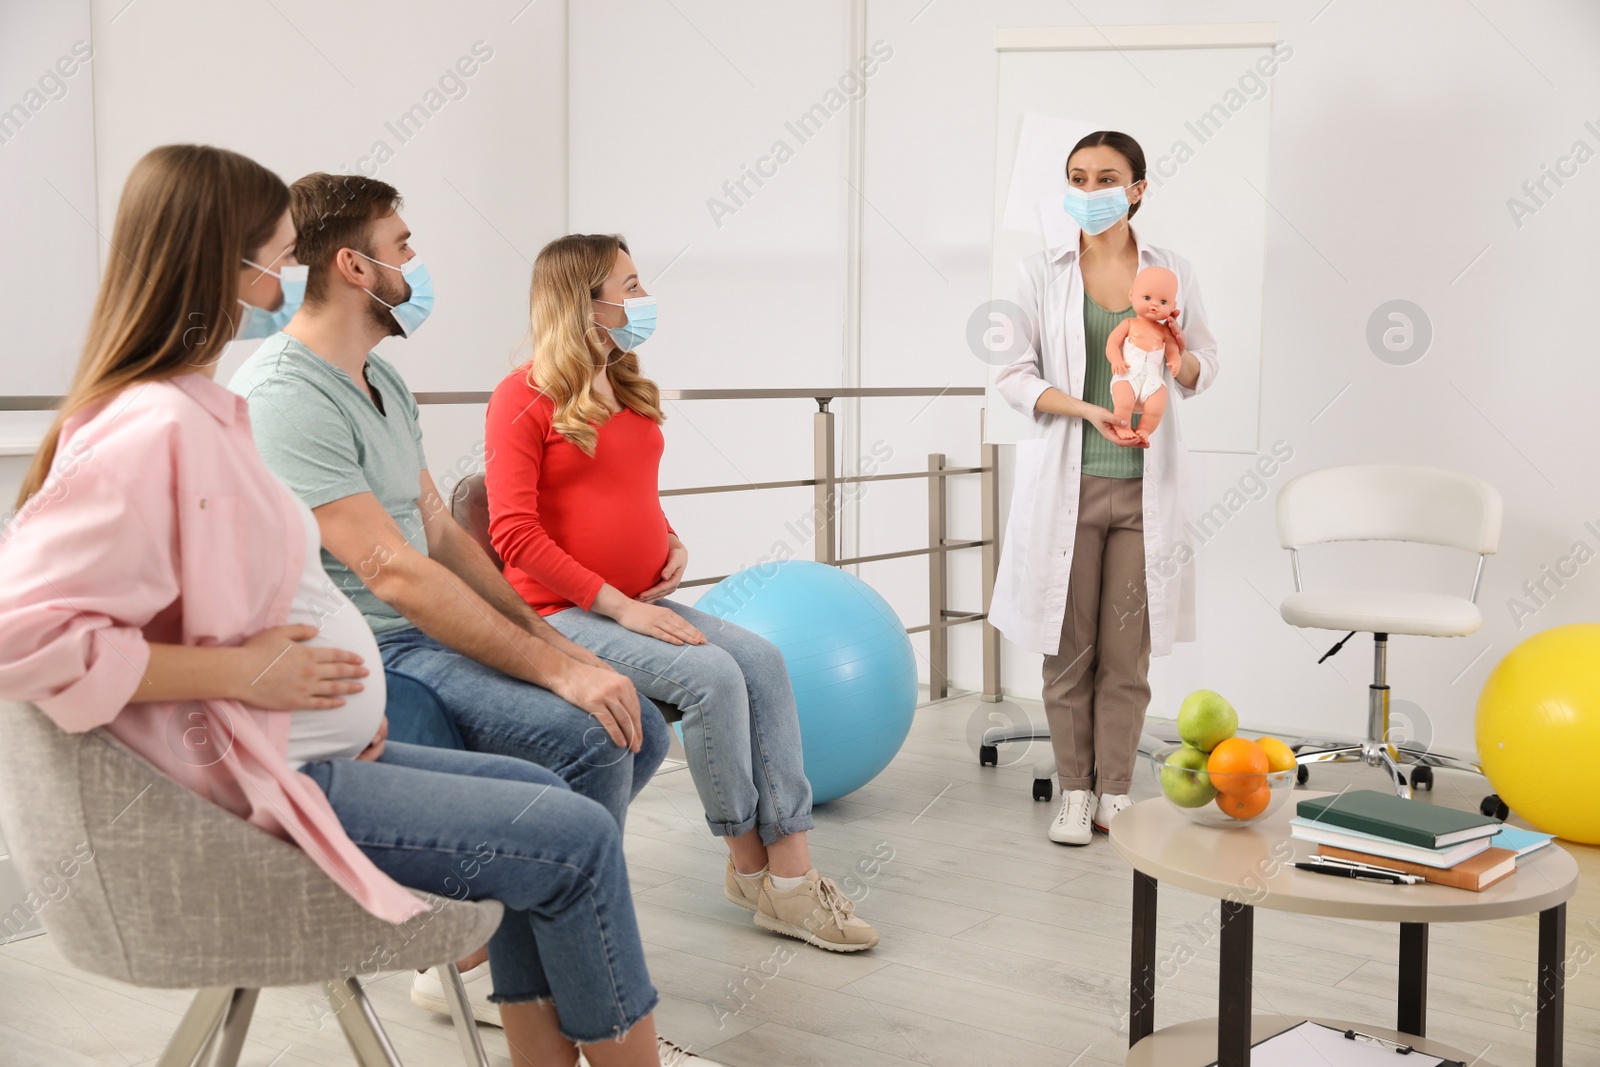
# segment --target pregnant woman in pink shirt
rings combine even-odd
[[[540,766],[507,757],[384,743],[382,662],[361,614],[322,574],[317,526],[309,511],[263,464],[253,445],[246,402],[211,380],[225,344],[282,307],[279,279],[294,259],[287,187],[276,176],[243,156],[210,147],[178,145],[155,149],[136,165],[125,188],[84,354],[60,417],[34,461],[0,551],[0,696],[33,702],[66,731],[104,728],[185,786],[270,832],[300,845],[373,915],[397,923],[426,909],[409,888],[504,902],[507,915],[489,944],[491,972],[514,1065],[575,1063],[579,1044],[596,1067],[707,1063],[657,1042],[651,1014],[658,998],[646,973],[615,819]]]

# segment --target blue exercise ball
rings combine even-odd
[[[868,783],[890,763],[908,735],[916,708],[917,678],[914,653],[903,624],[885,600],[867,584],[837,568],[807,560],[762,563],[729,576],[705,594],[695,607],[765,637],[782,651],[796,697],[805,768],[816,804],[842,797]]]

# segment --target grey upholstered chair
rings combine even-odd
[[[504,913],[499,902],[466,902],[422,895],[434,909],[402,925],[391,925],[369,915],[300,850],[193,794],[101,729],[75,736],[61,731],[32,704],[0,703],[0,814],[5,839],[27,885],[66,880],[69,890],[40,915],[66,960],[85,971],[146,987],[200,989],[158,1067],[234,1067],[261,987],[321,983],[358,1063],[365,1067],[400,1063],[360,985],[375,972],[448,964],[445,988],[467,1063],[487,1066],[454,961],[486,943]]]

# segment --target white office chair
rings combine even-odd
[[[1280,604],[1281,617],[1293,626],[1349,632],[1322,659],[1334,655],[1355,632],[1370,632],[1374,638],[1374,676],[1369,692],[1367,736],[1362,740],[1299,737],[1293,744],[1304,783],[1311,763],[1361,761],[1388,771],[1398,796],[1409,797],[1412,788],[1432,789],[1434,767],[1483,772],[1476,762],[1390,739],[1390,690],[1386,682],[1387,641],[1390,634],[1461,637],[1478,630],[1483,619],[1476,603],[1486,556],[1496,551],[1502,523],[1502,499],[1494,487],[1469,475],[1426,467],[1385,465],[1350,465],[1321,469],[1296,477],[1283,487],[1277,498],[1276,521],[1281,545],[1290,552],[1295,591]],[[1304,590],[1298,550],[1308,545],[1353,540],[1408,542],[1450,547],[1478,554],[1477,568],[1469,598],[1381,589]],[[1504,806],[1492,795],[1484,800],[1484,812],[1504,818]],[[1401,764],[1413,765],[1409,785]]]

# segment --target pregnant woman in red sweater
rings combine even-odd
[[[613,235],[568,235],[545,246],[534,265],[531,294],[534,358],[504,379],[490,399],[486,433],[486,472],[491,538],[510,583],[558,630],[629,676],[642,694],[680,707],[686,757],[712,833],[725,839],[730,852],[724,890],[728,900],[755,913],[756,925],[838,952],[871,948],[880,939],[834,882],[811,867],[806,837],[813,823],[793,692],[781,653],[765,638],[669,599],[683,574],[688,552],[667,521],[658,498],[658,467],[663,448],[658,388],[642,375],[635,349],[655,327],[655,300],[644,292],[626,244]]]

